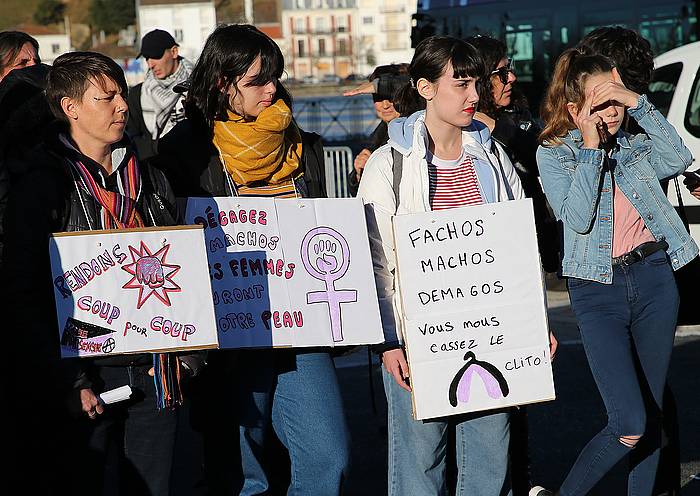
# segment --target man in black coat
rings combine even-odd
[[[148,33],[143,37],[139,57],[144,56],[148,67],[144,82],[131,89],[128,100],[130,116],[127,126],[127,132],[135,145],[138,156],[141,161],[149,160],[158,154],[158,141],[169,132],[176,124],[184,119],[183,95],[174,91],[175,86],[187,80],[193,68],[191,62],[179,55],[178,45],[173,37],[165,31],[157,29]]]

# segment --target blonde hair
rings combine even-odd
[[[568,131],[577,128],[568,111],[567,104],[572,101],[580,109],[585,101],[584,88],[586,79],[590,76],[598,74],[611,72],[615,64],[606,56],[584,54],[579,49],[573,48],[563,52],[557,61],[552,79],[546,93],[540,109],[540,114],[544,122],[544,127],[539,136],[540,142],[544,145],[554,145],[559,144]]]

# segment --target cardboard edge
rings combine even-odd
[[[172,226],[154,227],[136,228],[101,230],[92,230],[68,232],[51,233],[51,238],[56,238],[76,236],[85,236],[111,234],[142,232],[146,233],[151,232],[173,231],[188,230],[196,230],[198,229],[203,231],[204,227],[199,224],[195,224],[191,225],[182,225]]]

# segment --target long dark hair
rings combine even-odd
[[[496,104],[493,94],[493,86],[491,72],[497,69],[499,62],[505,58],[507,54],[507,47],[502,41],[486,36],[474,36],[464,40],[477,49],[484,63],[486,73],[488,76],[478,80],[477,87],[479,94],[479,110],[490,117],[495,118],[498,113],[499,109]]]
[[[234,24],[220,26],[208,37],[202,52],[192,72],[185,107],[188,118],[205,125],[209,130],[213,129],[215,120],[227,121],[230,108],[228,90],[232,87],[237,88],[236,84],[259,56],[261,63],[260,71],[251,85],[263,85],[280,78],[284,69],[284,58],[279,47],[272,39],[252,25]],[[276,98],[281,98],[291,107],[291,96],[279,82]]]
[[[601,55],[587,55],[582,53],[580,49],[572,48],[562,53],[556,64],[553,76],[542,103],[540,113],[545,125],[540,135],[540,142],[556,145],[565,134],[576,127],[567,109],[567,104],[572,101],[580,111],[585,99],[584,90],[585,83],[588,77],[593,75],[611,72],[615,64],[610,59]]]
[[[418,110],[426,109],[426,101],[418,92],[415,86],[419,79],[423,78],[433,83],[437,81],[443,74],[448,63],[451,63],[453,70],[453,77],[458,78],[472,77],[479,78],[485,78],[484,64],[477,50],[471,45],[457,38],[446,36],[432,36],[420,42],[416,49],[408,70],[411,81],[402,87],[396,94],[395,107],[401,115],[407,115]]]

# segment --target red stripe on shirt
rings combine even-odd
[[[429,178],[431,193],[432,191],[431,206],[433,210],[442,210],[472,205],[484,204],[480,191],[477,177],[472,158],[467,156],[461,164],[455,167],[440,167],[429,163]]]

